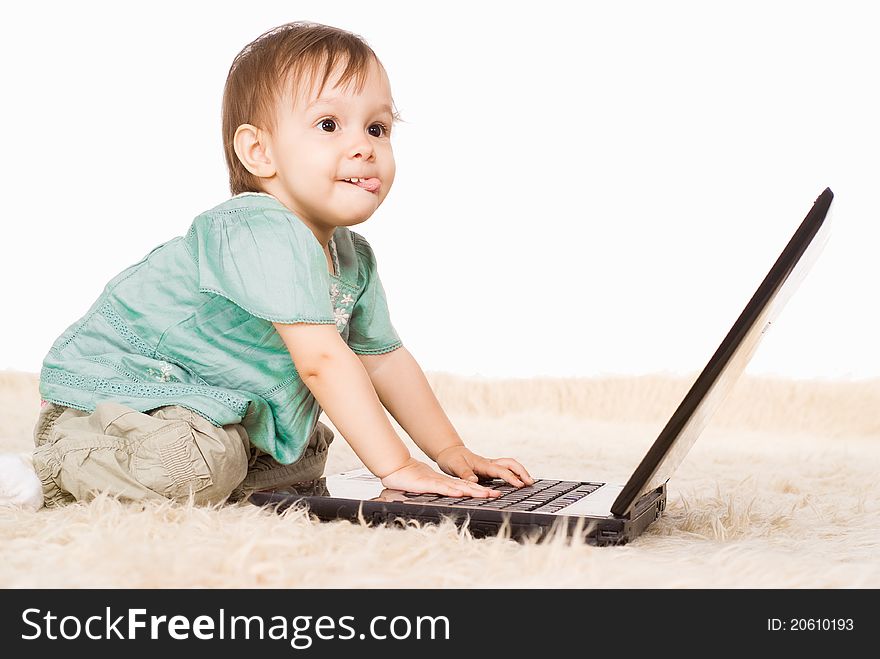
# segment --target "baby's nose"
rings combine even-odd
[[[365,140],[361,140],[352,146],[349,157],[358,159],[371,160],[374,156],[374,150],[371,144]]]

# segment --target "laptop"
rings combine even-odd
[[[820,253],[828,237],[829,222],[825,222],[833,196],[831,189],[824,189],[747,305],[626,483],[617,485],[594,480],[535,479],[535,484],[518,489],[499,479],[481,480],[483,484],[503,492],[501,497],[491,499],[420,494],[382,488],[381,480],[363,468],[277,489],[252,492],[248,501],[261,506],[272,506],[279,512],[291,506],[305,506],[321,520],[363,520],[369,523],[405,523],[409,520],[433,523],[449,518],[478,537],[502,533],[512,538],[541,537],[557,532],[580,536],[588,543],[598,545],[620,545],[637,538],[665,510],[668,481],[746,367],[760,341]]]

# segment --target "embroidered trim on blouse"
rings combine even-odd
[[[100,307],[99,311],[116,331],[123,338],[142,355],[152,358],[154,357],[155,351],[142,339],[133,332],[108,302]]]
[[[347,292],[340,298],[340,287],[338,282],[332,282],[330,288],[330,294],[331,306],[333,307],[334,319],[338,330],[342,332],[350,319],[354,304],[355,299],[351,293]]]
[[[350,344],[349,346],[352,351],[357,354],[368,355],[376,355],[383,354],[394,351],[403,345],[401,341],[397,341],[392,344],[380,348],[370,349],[362,349]]]
[[[180,382],[180,380],[171,373],[175,364],[193,377],[204,383],[204,380],[196,375],[189,369],[151,348],[149,344],[135,333],[115,310],[110,303],[106,303],[100,307],[99,311],[122,337],[143,356],[160,361],[159,370],[150,368],[147,372],[149,376],[160,382]],[[117,370],[121,370],[117,366],[107,363]],[[133,377],[136,382],[139,378]],[[103,361],[96,358],[95,361]]]
[[[340,277],[341,275],[338,253],[337,248],[334,237],[330,237],[329,246],[333,263],[335,276]]]
[[[161,361],[159,365],[159,370],[149,368],[147,372],[152,377],[158,381],[165,383],[170,382],[181,382],[178,378],[171,373],[173,366],[169,363],[165,361]]]
[[[48,383],[86,391],[98,391],[103,393],[141,398],[154,398],[165,399],[191,395],[205,396],[221,402],[241,417],[245,416],[249,402],[247,399],[229,394],[222,390],[201,386],[178,384],[148,384],[133,382],[115,382],[102,378],[79,376],[54,369],[44,368],[41,372],[41,379]]]
[[[270,194],[262,192],[258,192],[246,191],[233,196],[231,199],[239,198],[245,196],[263,196],[271,198],[277,200],[277,198]]]
[[[294,367],[294,373],[283,380],[277,383],[267,390],[258,395],[262,398],[269,398],[281,390],[286,388],[293,382],[297,380],[301,381],[299,374]]]

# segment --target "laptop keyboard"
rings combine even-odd
[[[480,484],[502,492],[502,496],[493,498],[451,497],[434,494],[422,494],[406,493],[406,502],[431,505],[468,507],[523,512],[535,512],[550,513],[555,512],[578,501],[599,488],[603,484],[552,480],[537,480],[533,485],[517,488],[499,479],[488,481],[480,481]]]

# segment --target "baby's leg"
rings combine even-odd
[[[42,484],[46,505],[51,506],[75,500],[87,500],[100,490],[127,500],[162,499],[186,499],[191,493],[196,503],[212,503],[224,501],[247,474],[249,437],[240,424],[217,427],[198,414],[179,406],[169,406],[143,413],[113,402],[106,402],[98,405],[93,413],[47,404],[42,408],[35,432],[34,466]]]
[[[299,460],[289,465],[280,464],[269,455],[252,446],[251,448],[252,456],[246,477],[234,494],[232,498],[240,498],[255,490],[279,488],[296,483],[303,483],[319,479],[323,474],[328,455],[329,447],[334,437],[332,430],[322,423],[318,422],[308,444]]]

